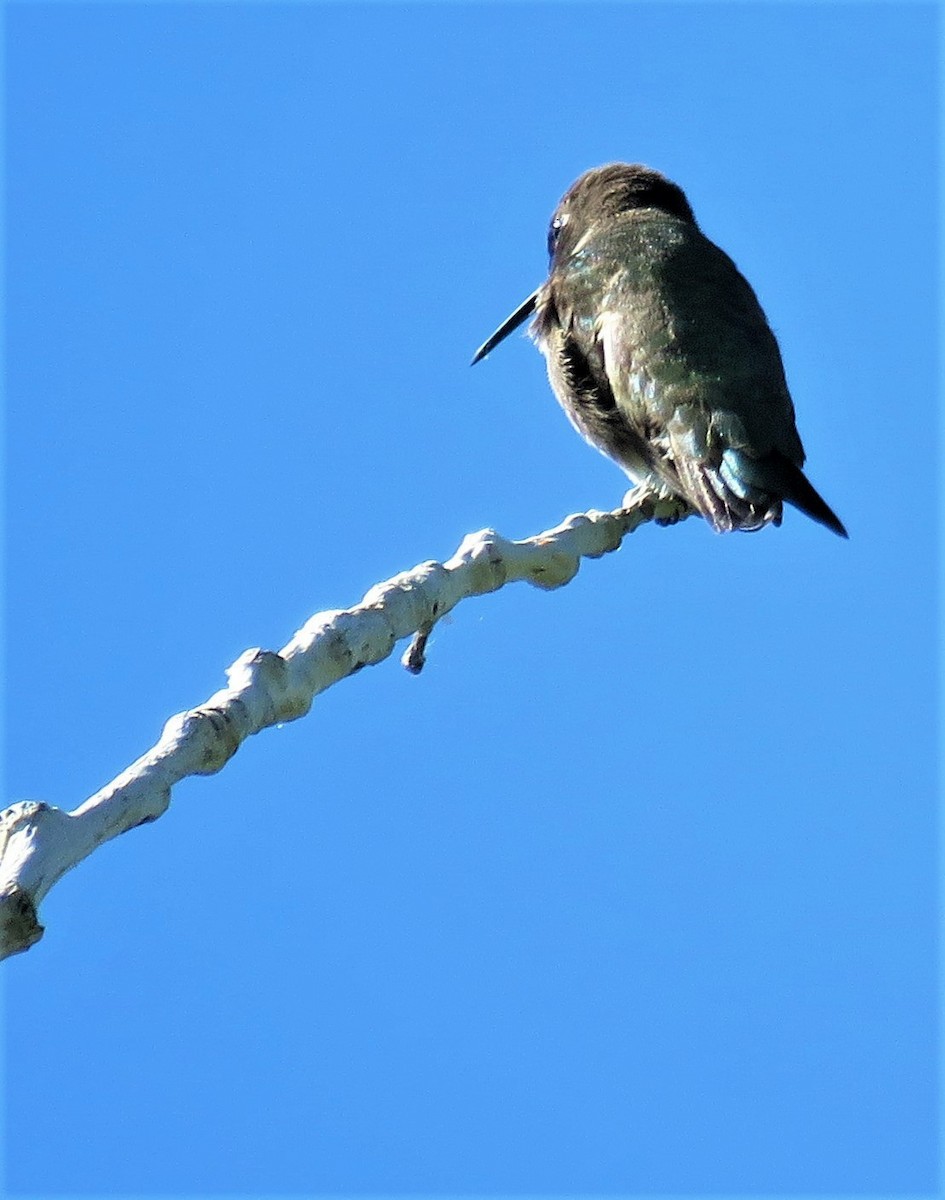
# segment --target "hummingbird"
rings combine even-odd
[[[550,384],[565,413],[584,438],[621,467],[633,483],[658,498],[679,500],[721,532],[758,530],[769,524],[780,525],[785,501],[845,538],[845,527],[802,472],[805,459],[778,344],[753,289],[729,256],[702,233],[683,190],[659,172],[639,164],[612,163],[585,172],[565,193],[552,216],[548,233],[549,275],[480,347],[472,360],[475,365],[531,315],[531,334],[545,357]]]

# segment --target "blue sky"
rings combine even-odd
[[[546,222],[564,188],[585,168],[614,159],[649,162],[683,184],[704,231],[730,253],[754,285],[781,341],[812,480],[851,531],[846,544],[791,509],[780,531],[719,537],[703,523],[642,530],[555,595],[520,586],[464,605],[434,635],[427,672],[414,680],[391,661],[325,693],[305,720],[252,739],[219,776],[182,783],[165,817],[96,853],[47,897],[43,943],[6,966],[7,1190],[35,1194],[929,1194],[936,1183],[935,565],[937,540],[936,9],[926,4],[291,4],[10,4],[7,9],[7,802],[31,796],[72,809],[154,743],[167,716],[205,700],[246,646],[280,647],[313,611],[355,603],[370,585],[427,558],[447,558],[467,532],[487,526],[524,538],[580,509],[617,505],[625,480],[572,432],[549,392],[540,355],[517,335],[472,372],[471,351],[544,276]]]

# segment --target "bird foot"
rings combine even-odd
[[[653,506],[653,519],[658,525],[665,526],[674,525],[692,514],[693,510],[685,501],[675,496],[656,491],[643,483],[630,489],[623,497],[622,507],[627,510],[637,509],[647,503]]]
[[[656,502],[654,520],[659,526],[672,526],[693,514],[693,509],[684,501],[676,497],[661,499]]]

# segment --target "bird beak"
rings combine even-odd
[[[522,324],[535,310],[539,289],[535,290],[500,326],[477,350],[470,365],[474,365],[484,357],[512,332]]]

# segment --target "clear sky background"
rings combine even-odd
[[[624,477],[574,434],[549,392],[540,354],[519,335],[471,371],[471,351],[544,276],[546,223],[562,191],[586,168],[614,159],[648,162],[682,183],[702,225],[751,279],[781,341],[813,482],[850,528],[848,543],[789,509],[782,529],[721,538],[701,522],[645,528],[554,595],[519,586],[463,605],[434,636],[427,672],[412,679],[392,660],[326,692],[306,719],[251,740],[219,776],[184,782],[163,819],[102,849],[56,887],[43,906],[46,939],[6,966],[7,1190],[43,1194],[931,1193],[936,1181],[935,559],[936,555],[936,9],[924,4],[11,4],[7,7],[8,666],[6,802],[31,796],[71,809],[151,746],[169,715],[204,701],[245,647],[279,648],[312,612],[356,603],[370,585],[428,558],[448,558],[466,533],[488,526],[524,538],[581,509],[619,504]]]

